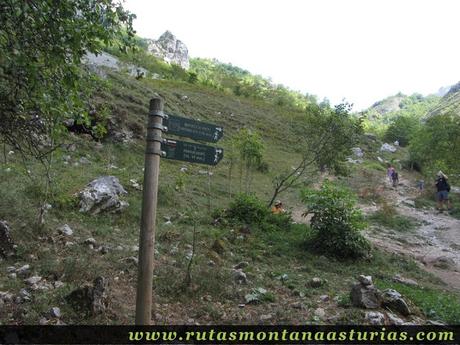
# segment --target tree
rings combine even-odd
[[[438,170],[442,170],[449,175],[453,173],[457,174],[460,169],[460,162],[458,158],[460,151],[460,117],[450,114],[431,116],[422,127],[414,134],[409,147],[412,160],[420,165],[425,173],[432,175]]]
[[[44,164],[49,183],[52,152],[59,147],[61,135],[65,132],[64,120],[76,118],[83,122],[90,122],[90,110],[84,101],[91,91],[86,88],[91,84],[92,78],[84,73],[80,67],[81,58],[88,52],[99,53],[105,45],[117,40],[123,44],[128,42],[134,34],[132,26],[133,15],[123,9],[118,1],[108,0],[39,0],[11,0],[0,2],[0,141],[14,147],[26,158],[32,156]]]
[[[245,172],[245,179],[246,185],[245,187],[246,193],[249,193],[252,181],[252,174],[256,167],[261,164],[263,156],[264,145],[262,139],[257,131],[254,131],[244,128],[239,130],[234,139],[234,147],[238,153],[240,166],[240,192],[242,188],[243,169]],[[233,164],[232,160],[229,164]]]
[[[406,146],[409,144],[410,140],[420,125],[420,121],[417,117],[404,116],[400,116],[394,119],[386,131],[384,138],[387,141],[391,142],[398,141],[401,146]]]
[[[81,71],[79,67],[81,59],[86,52],[98,53],[107,44],[120,37],[124,39],[133,35],[132,23],[133,15],[123,9],[121,5],[111,0],[90,0],[34,1],[12,0],[2,2],[0,6],[0,21],[2,25],[0,32],[0,120],[2,124],[0,131],[2,140],[38,158],[44,155],[55,147],[56,139],[63,130],[62,120],[84,112],[88,116],[88,111],[81,100],[82,90],[80,81]]]
[[[279,194],[292,187],[295,187],[302,183],[303,179],[308,176],[319,170],[329,169],[339,174],[343,173],[344,169],[343,164],[346,156],[358,140],[362,132],[361,120],[350,116],[351,105],[347,104],[338,104],[333,110],[326,101],[322,104],[311,103],[307,108],[305,115],[293,122],[294,130],[298,136],[305,139],[298,144],[298,150],[301,156],[300,160],[294,168],[275,177],[273,182],[274,186],[274,190],[268,206],[271,206]]]

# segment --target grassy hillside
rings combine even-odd
[[[289,171],[299,158],[298,145],[303,140],[296,127],[296,119],[303,114],[303,109],[282,104],[277,105],[261,98],[240,96],[209,86],[177,80],[136,79],[122,72],[105,71],[105,84],[93,97],[94,106],[99,109],[105,106],[112,127],[132,133],[133,140],[117,143],[110,137],[98,144],[87,135],[69,134],[66,149],[55,151],[53,167],[55,194],[43,226],[37,226],[37,213],[41,192],[25,171],[21,158],[13,148],[6,148],[6,161],[2,160],[0,172],[0,218],[11,225],[13,238],[18,247],[16,256],[0,262],[0,272],[6,272],[8,267],[29,264],[31,272],[52,285],[32,292],[31,301],[4,304],[0,311],[0,322],[7,324],[37,323],[44,318],[51,324],[59,321],[48,314],[51,307],[60,307],[62,314],[60,321],[68,324],[79,323],[132,323],[134,318],[135,290],[137,270],[133,257],[137,257],[141,193],[132,183],[133,179],[142,184],[144,155],[144,135],[149,99],[156,94],[165,99],[165,111],[223,125],[225,130],[224,139],[218,144],[229,150],[230,140],[239,128],[246,127],[260,131],[266,147],[263,158],[269,167],[265,172],[256,171],[252,191],[264,201],[271,197],[271,179],[281,171]],[[396,273],[418,281],[419,287],[404,287],[404,296],[412,308],[414,322],[423,322],[428,316],[448,322],[458,322],[460,318],[455,300],[459,295],[448,291],[440,281],[423,271],[411,259],[374,250],[371,258],[359,261],[341,261],[312,253],[304,245],[309,228],[304,224],[294,224],[284,231],[269,231],[256,227],[213,225],[212,210],[227,207],[240,187],[237,171],[229,186],[229,161],[226,157],[217,167],[211,168],[163,159],[161,163],[154,280],[154,319],[157,324],[210,323],[302,323],[363,323],[363,310],[351,306],[349,298],[350,287],[359,274],[372,275],[379,287],[400,287],[392,280]],[[92,180],[100,175],[115,175],[128,192],[129,207],[120,214],[89,215],[78,212],[76,193]],[[71,291],[95,279],[98,275],[109,279],[109,306],[105,313],[93,315],[75,311],[66,298]],[[365,150],[371,153],[360,166],[352,166],[352,176],[364,176],[358,180],[372,183],[368,176],[375,175],[377,180],[386,167],[375,160],[379,143],[364,141]],[[22,278],[1,274],[0,289],[16,295],[27,286]],[[303,209],[297,189],[280,196],[288,209],[300,213]],[[245,261],[248,284],[238,284],[234,281],[232,266]],[[191,272],[192,284],[187,289],[184,284],[195,232],[196,245]],[[70,238],[59,234],[57,228],[67,223],[75,232]],[[41,169],[37,163],[27,162],[31,175],[36,175]],[[246,294],[258,294],[258,303],[246,303]],[[97,245],[92,248],[84,241],[93,237]],[[317,277],[322,282],[312,286],[312,279]],[[320,176],[313,176],[311,182],[319,182]],[[363,189],[346,180],[357,191]],[[363,195],[362,202],[374,202]],[[421,295],[429,297],[422,303]]]
[[[446,114],[460,115],[460,82],[451,87],[449,91],[444,95],[437,106],[430,110],[429,115],[432,116]]]

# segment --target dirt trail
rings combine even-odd
[[[413,258],[426,270],[433,273],[451,287],[460,290],[460,221],[444,213],[439,213],[433,209],[414,209],[414,199],[417,195],[417,189],[411,186],[411,182],[402,178],[397,189],[392,188],[388,182],[384,181],[384,195],[386,199],[397,207],[398,212],[402,215],[413,218],[419,225],[415,231],[401,232],[380,227],[367,232],[366,236],[377,246],[387,251],[407,255]],[[377,206],[367,206],[362,206],[364,213],[371,214],[377,211]]]

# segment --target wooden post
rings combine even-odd
[[[161,99],[157,98],[152,98],[150,103],[147,132],[147,140],[145,158],[145,165],[143,187],[143,195],[139,245],[138,281],[137,285],[136,308],[135,325],[151,325],[152,296],[154,243],[155,237],[155,229],[157,202],[158,185],[161,150],[161,142],[163,111],[163,104]]]

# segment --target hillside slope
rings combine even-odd
[[[225,131],[224,139],[217,144],[229,149],[231,139],[240,127],[256,128],[262,135],[266,148],[264,157],[268,169],[254,172],[252,191],[263,200],[268,200],[272,190],[272,179],[281,171],[289,171],[298,159],[298,145],[303,140],[294,121],[304,112],[299,108],[277,105],[261,99],[237,96],[227,91],[188,82],[147,78],[137,79],[128,72],[102,68],[98,73],[104,77],[104,85],[93,97],[96,110],[105,106],[108,113],[109,136],[99,143],[86,134],[70,133],[63,150],[58,150],[53,157],[54,198],[41,226],[37,224],[37,211],[40,200],[40,190],[28,177],[18,153],[12,147],[2,162],[0,173],[0,219],[9,223],[13,240],[17,246],[15,255],[0,262],[0,281],[1,301],[0,320],[6,324],[102,324],[131,324],[134,318],[138,241],[144,157],[144,137],[149,98],[158,95],[165,100],[165,111],[222,125]],[[282,232],[253,227],[216,225],[213,209],[228,207],[237,191],[243,190],[236,171],[230,185],[229,171],[231,165],[227,156],[218,166],[212,168],[162,159],[160,174],[158,222],[156,238],[153,315],[155,324],[249,324],[370,323],[366,310],[353,306],[350,300],[350,289],[360,274],[372,275],[377,287],[402,289],[412,313],[399,322],[424,323],[430,317],[446,322],[459,322],[457,295],[406,257],[374,250],[373,256],[361,261],[342,261],[313,253],[304,247],[308,224],[294,224]],[[130,204],[122,213],[94,215],[79,212],[77,193],[95,178],[104,175],[115,175],[128,192],[122,199]],[[95,311],[79,311],[69,300],[69,294],[102,276],[108,285],[106,304]],[[373,186],[372,176],[380,178],[386,168],[375,157],[380,156],[387,160],[404,158],[377,151],[382,143],[363,141],[366,156],[362,164],[351,165],[352,175]],[[288,210],[297,212],[303,209],[297,189],[281,196]],[[407,287],[393,279],[397,274],[416,280],[420,285]],[[41,171],[38,163],[27,163],[31,176]],[[387,324],[392,312],[381,309]],[[61,231],[65,223],[72,229],[72,233]],[[187,286],[185,282],[190,267],[191,284]],[[54,307],[60,308],[60,317],[50,310]],[[310,182],[320,182],[319,176],[313,176]],[[429,302],[423,302],[419,295],[428,296]],[[364,202],[373,202],[362,195]]]

